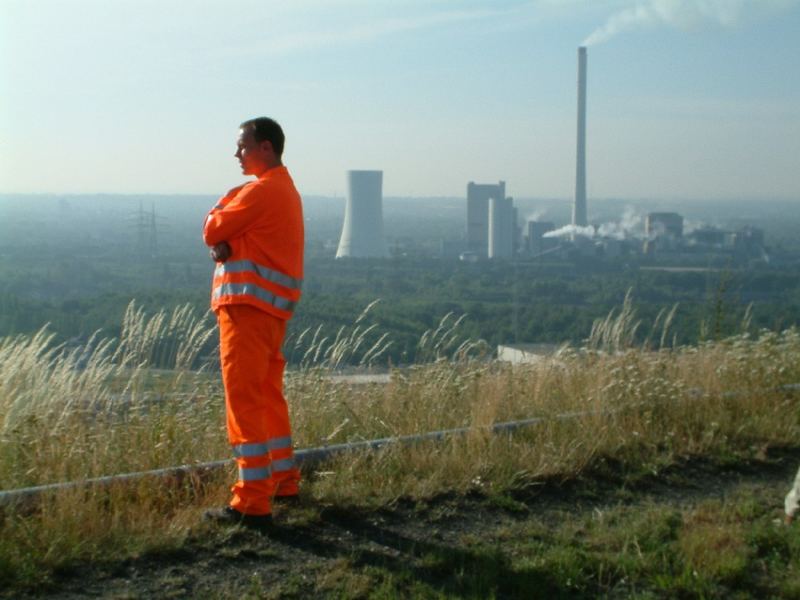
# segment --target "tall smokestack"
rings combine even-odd
[[[588,225],[587,214],[586,183],[586,97],[587,75],[587,52],[586,47],[578,47],[578,91],[577,114],[577,140],[575,193],[572,217],[572,224],[584,227]]]

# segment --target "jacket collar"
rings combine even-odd
[[[258,181],[265,181],[274,177],[284,175],[287,171],[285,165],[278,165],[280,166],[273,167],[267,170],[258,177]]]

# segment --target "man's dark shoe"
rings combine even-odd
[[[213,522],[222,525],[241,525],[248,528],[264,531],[270,529],[273,524],[272,514],[260,515],[251,515],[243,513],[229,506],[222,507],[224,508],[209,509],[204,514],[204,520]]]
[[[278,495],[273,498],[273,503],[277,504],[281,506],[290,507],[295,507],[301,504],[300,498],[298,494],[293,494],[291,495]]]

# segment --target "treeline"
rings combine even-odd
[[[306,334],[298,345],[299,334],[307,328],[333,340],[340,328],[350,328],[367,305],[379,299],[362,324],[376,324],[365,344],[386,332],[392,342],[384,357],[395,364],[413,362],[422,333],[437,326],[445,314],[466,315],[459,328],[463,338],[484,339],[491,345],[519,342],[580,343],[589,333],[593,322],[621,304],[629,290],[643,325],[640,334],[646,336],[658,313],[678,305],[669,336],[681,345],[738,331],[748,306],[752,304],[752,326],[780,330],[800,321],[800,279],[794,270],[741,270],[675,271],[641,270],[637,265],[594,262],[553,264],[509,262],[470,264],[444,260],[397,258],[388,260],[353,260],[313,259],[307,264],[304,296],[290,325],[292,347],[286,349],[291,361],[303,355],[314,336]],[[123,312],[132,299],[150,313],[189,303],[200,313],[208,311],[210,264],[202,255],[193,261],[136,260],[96,261],[72,256],[58,264],[17,270],[6,263],[0,293],[0,336],[37,331],[48,322],[60,341],[81,340],[98,330],[109,336],[118,336]]]

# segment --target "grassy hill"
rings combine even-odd
[[[276,510],[279,532],[272,538],[249,532],[211,530],[199,520],[203,509],[224,503],[234,470],[171,484],[149,477],[132,484],[48,493],[34,512],[6,508],[0,524],[0,580],[5,594],[79,594],[107,584],[119,595],[142,598],[174,586],[174,597],[195,596],[201,589],[217,597],[532,597],[575,596],[792,596],[800,589],[798,545],[789,531],[774,524],[800,448],[797,390],[786,385],[800,382],[800,335],[796,330],[748,332],[695,346],[671,346],[668,315],[652,326],[642,346],[630,303],[597,324],[582,348],[565,348],[542,364],[513,366],[490,361],[482,344],[461,339],[456,323],[445,320],[420,340],[422,363],[392,373],[388,384],[353,385],[327,376],[350,353],[378,357],[382,347],[359,348],[366,327],[361,323],[329,337],[317,333],[317,349],[285,381],[299,448],[463,427],[472,432],[440,441],[342,455],[307,472],[301,508]],[[195,350],[211,335],[207,322],[183,308],[150,317],[131,306],[117,340],[94,340],[76,349],[54,346],[48,332],[0,340],[0,488],[5,489],[226,458],[221,385],[209,366],[198,366]],[[543,416],[542,424],[505,435],[491,435],[486,425]],[[284,551],[302,561],[287,564]]]

